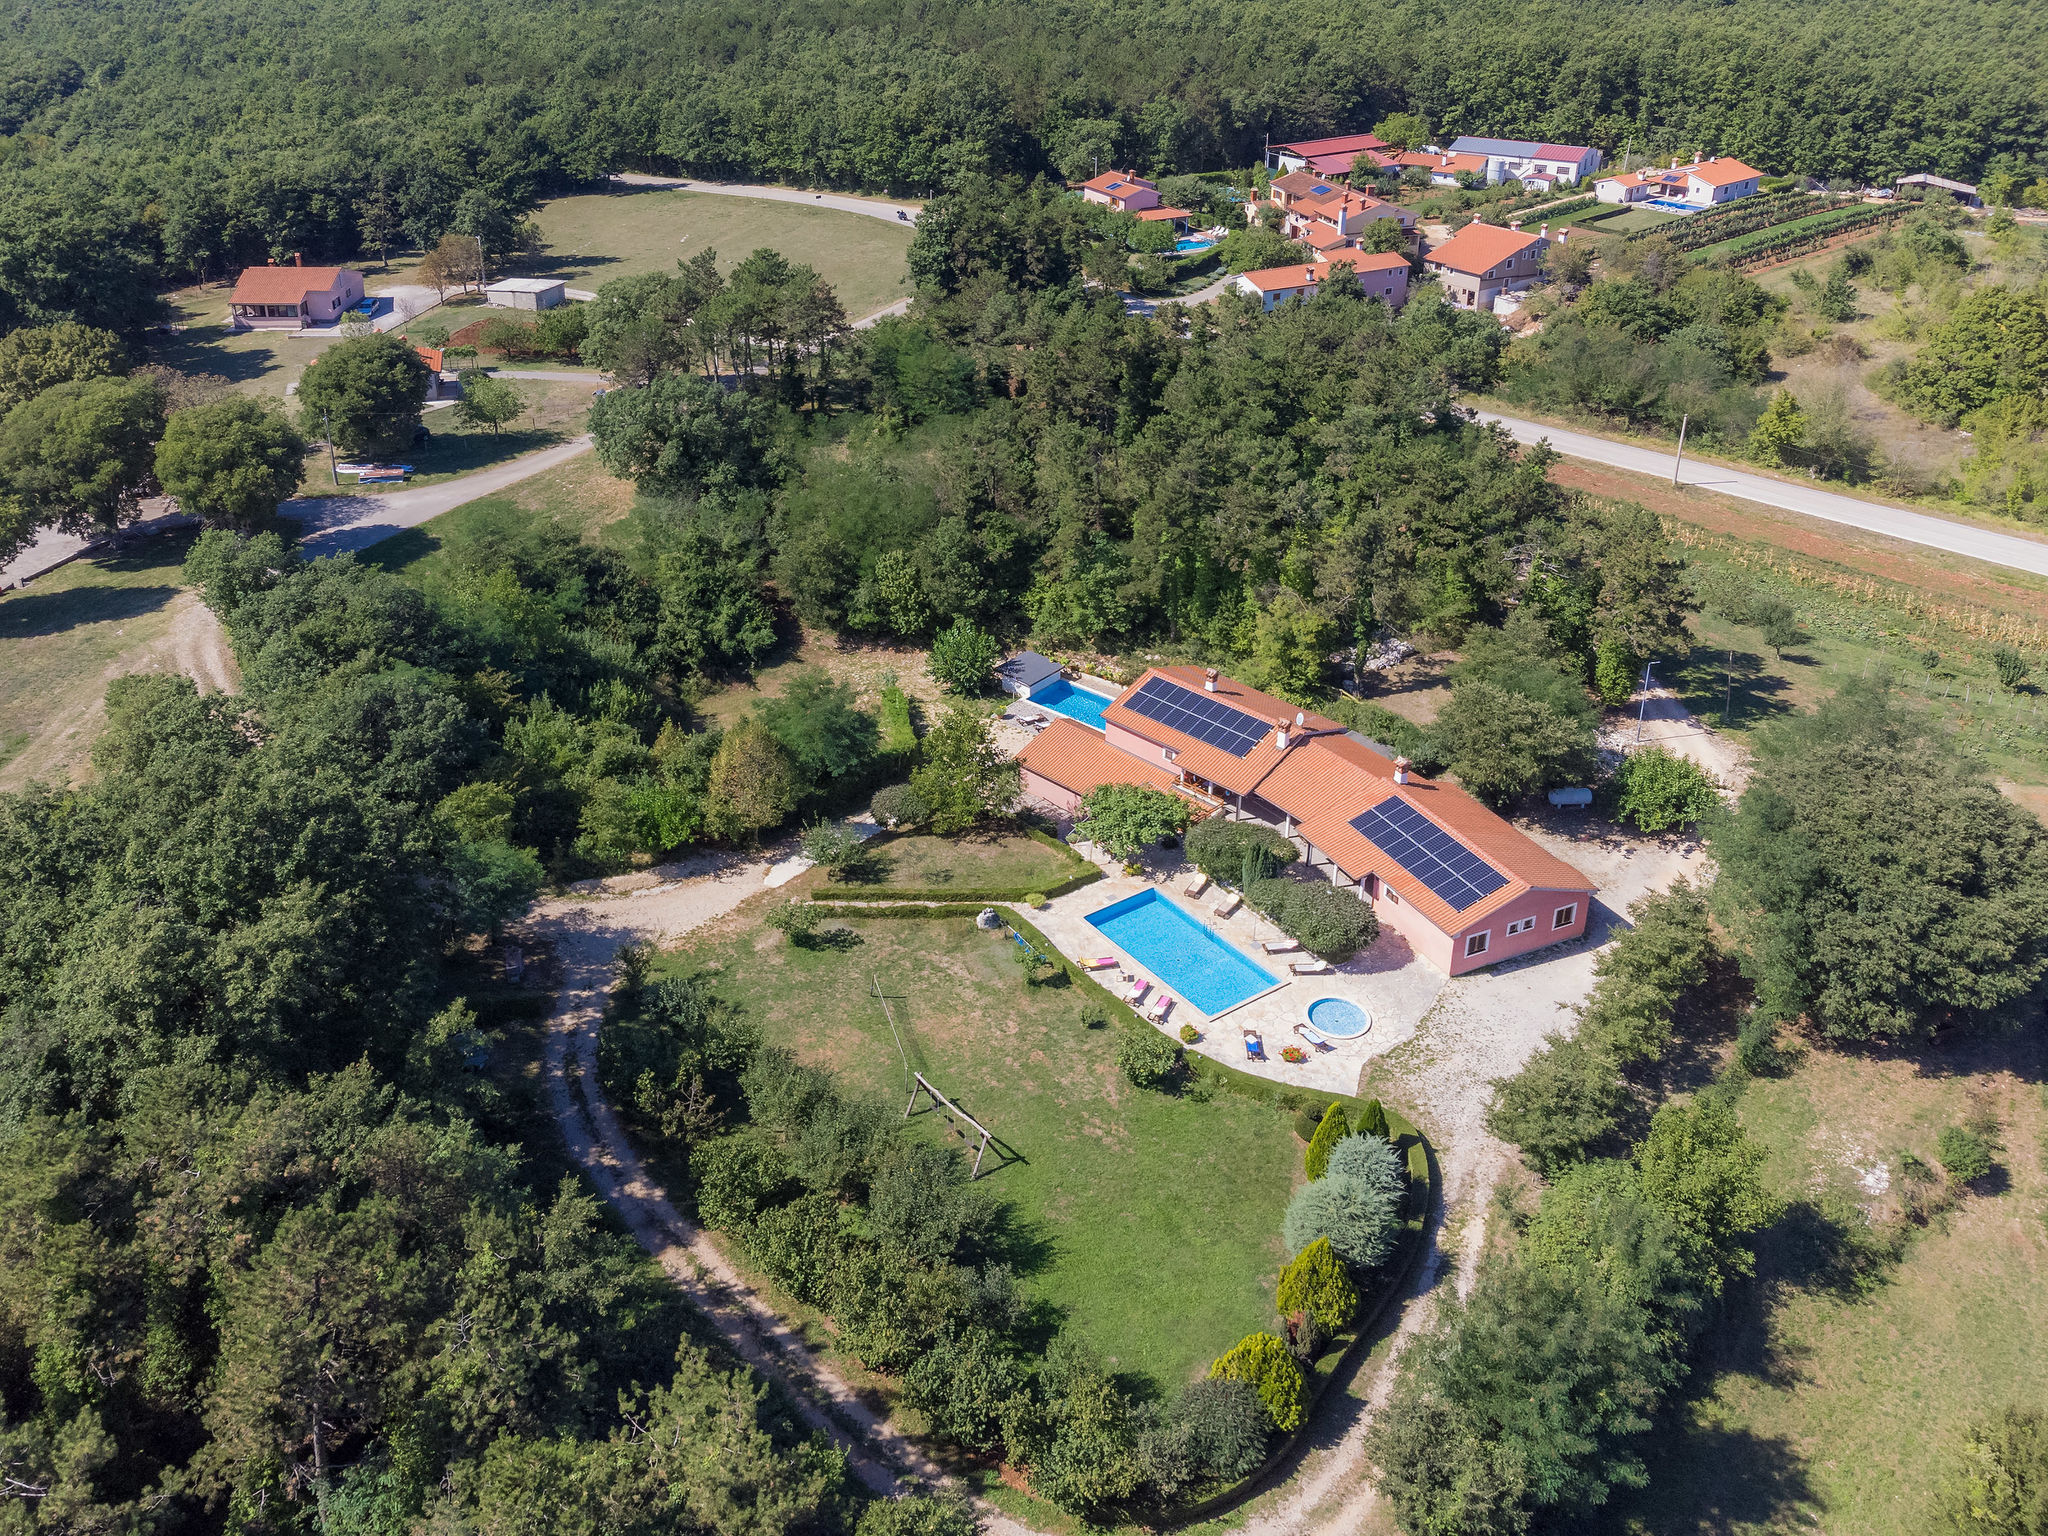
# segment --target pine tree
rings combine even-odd
[[[1377,1136],[1391,1141],[1387,1117],[1382,1103],[1376,1098],[1365,1100],[1355,1128],[1357,1134]]]

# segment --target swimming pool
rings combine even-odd
[[[1184,253],[1209,249],[1219,242],[1212,239],[1197,237],[1183,237],[1176,241],[1175,250],[1180,253]]]
[[[1686,202],[1668,199],[1648,199],[1645,206],[1676,213],[1691,213],[1699,211],[1698,206]]]
[[[1076,685],[1064,679],[1058,679],[1032,689],[1028,703],[1065,715],[1098,730],[1103,729],[1104,713],[1110,697]]]
[[[1280,981],[1155,890],[1148,889],[1088,915],[1086,921],[1150,971],[1171,993],[1211,1018],[1278,985]]]
[[[1371,1015],[1357,1004],[1343,998],[1325,997],[1312,1002],[1307,1011],[1310,1025],[1325,1036],[1338,1039],[1356,1038],[1368,1032],[1371,1026]]]

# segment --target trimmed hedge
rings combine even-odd
[[[1331,961],[1347,959],[1378,938],[1378,920],[1368,902],[1327,883],[1273,877],[1256,882],[1245,894],[1250,904],[1311,953]]]
[[[1246,857],[1263,856],[1270,867],[1286,866],[1299,858],[1299,852],[1292,841],[1274,829],[1257,822],[1233,821],[1215,815],[1191,827],[1183,842],[1188,859],[1213,880],[1234,884],[1242,878]]]
[[[1021,902],[1034,893],[1049,899],[1075,891],[1105,877],[1102,869],[1041,828],[1025,824],[1016,829],[1019,834],[1063,854],[1074,871],[1068,878],[1048,885],[1039,883],[1011,888],[963,888],[923,889],[827,880],[812,897],[813,901],[939,902],[980,901]],[[898,834],[885,831],[868,840],[868,849],[883,847]]]

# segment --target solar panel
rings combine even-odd
[[[1153,677],[1124,703],[1126,708],[1201,742],[1213,745],[1236,757],[1247,757],[1271,728],[1259,719],[1164,678]]]
[[[1349,821],[1352,827],[1375,844],[1454,909],[1462,912],[1507,884],[1506,877],[1404,801],[1393,797]]]

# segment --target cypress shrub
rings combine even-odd
[[[1356,1316],[1360,1299],[1357,1289],[1326,1238],[1319,1238],[1306,1248],[1281,1271],[1276,1303],[1282,1315],[1305,1314],[1331,1333],[1344,1327]]]
[[[1242,1382],[1252,1387],[1276,1428],[1289,1433],[1300,1425],[1305,1415],[1304,1393],[1305,1383],[1301,1368],[1283,1340],[1270,1333],[1260,1332],[1248,1336],[1210,1366],[1209,1378]]]
[[[1365,1101],[1361,1109],[1355,1131],[1361,1135],[1376,1136],[1384,1140],[1390,1140],[1389,1125],[1382,1102],[1375,1097]]]
[[[1305,1155],[1305,1170],[1309,1179],[1314,1180],[1324,1176],[1331,1151],[1347,1133],[1346,1118],[1341,1104],[1333,1101],[1327,1108],[1309,1142]]]

